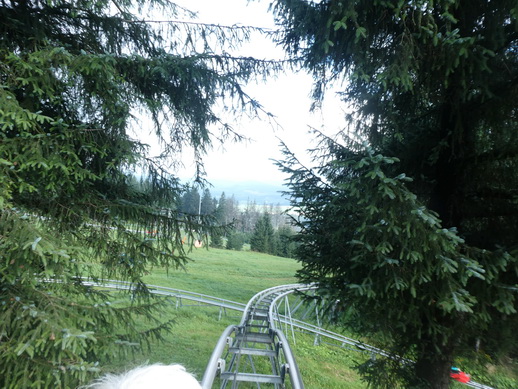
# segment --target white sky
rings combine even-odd
[[[281,183],[285,177],[270,159],[282,159],[278,138],[282,139],[290,149],[303,159],[307,148],[311,146],[311,138],[308,133],[309,126],[322,130],[324,125],[327,133],[335,133],[340,129],[343,113],[335,98],[325,103],[323,112],[309,114],[311,102],[309,96],[311,92],[312,81],[309,75],[301,73],[283,75],[269,81],[263,85],[251,85],[246,88],[247,92],[264,106],[266,110],[274,114],[281,129],[274,130],[268,122],[258,120],[248,121],[244,120],[234,124],[235,129],[243,135],[252,139],[251,143],[226,144],[224,150],[218,147],[204,158],[207,180],[256,181]],[[225,25],[237,24],[275,29],[272,14],[267,12],[269,0],[256,0],[249,3],[245,0],[175,0],[176,3],[198,13],[197,21]],[[263,38],[252,42],[243,47],[242,54],[260,58],[284,58],[282,50]],[[184,161],[187,171],[177,172],[181,178],[190,179],[194,174],[194,168],[188,156]]]

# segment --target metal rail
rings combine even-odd
[[[220,317],[222,312],[222,311],[228,309],[236,311],[243,312],[246,306],[245,304],[204,294],[150,284],[145,284],[151,294],[159,295],[174,298],[176,303],[177,308],[184,306],[215,306],[220,308]],[[114,280],[104,280],[94,281],[86,279],[81,282],[85,285],[103,288],[126,290],[131,290],[135,287],[129,282]],[[197,304],[186,304],[185,301],[189,301]]]
[[[393,358],[394,356],[383,350],[337,333],[332,332],[313,324],[297,319],[292,316],[301,307],[301,303],[291,310],[286,296],[297,291],[308,291],[317,288],[313,285],[291,284],[266,289],[258,293],[246,304],[193,292],[154,285],[146,285],[150,293],[163,296],[175,298],[177,308],[184,306],[215,306],[220,308],[220,318],[225,309],[243,312],[240,324],[227,327],[218,340],[207,366],[202,382],[202,389],[211,389],[218,373],[222,379],[221,388],[226,388],[230,382],[232,389],[237,388],[240,382],[255,382],[259,389],[262,383],[272,385],[276,388],[283,388],[286,374],[289,376],[293,389],[303,389],[304,387],[296,362],[288,342],[282,330],[283,324],[286,332],[290,330],[295,342],[294,329],[314,334],[316,345],[319,338],[327,338],[326,345],[341,347],[352,346],[354,350]],[[85,279],[82,284],[113,289],[131,290],[133,286],[128,282],[113,280],[101,280],[97,282]],[[257,363],[253,359],[258,356],[267,357],[273,373],[263,377],[255,371]],[[478,389],[495,389],[486,385],[471,381],[466,386]],[[242,360],[243,355],[248,362],[248,369],[252,371],[247,373],[239,372],[237,366],[243,367]],[[227,361],[222,357],[225,352],[231,360],[227,369]],[[284,314],[279,313],[284,302]],[[410,360],[401,359],[405,363],[414,363]],[[197,304],[184,304],[186,300]],[[264,340],[268,339],[268,343],[262,343],[260,337]],[[262,344],[262,348],[256,347]]]
[[[390,358],[396,359],[402,363],[407,364],[411,364],[416,363],[412,360],[400,357],[355,339],[349,338],[343,335],[332,332],[318,326],[293,318],[292,315],[296,309],[301,308],[298,306],[292,311],[286,298],[284,302],[285,304],[284,310],[289,315],[280,315],[278,312],[281,304],[278,302],[292,292],[289,291],[277,294],[270,306],[269,316],[273,319],[272,324],[274,327],[276,321],[279,326],[285,325],[286,331],[289,325],[292,329],[293,334],[293,328],[315,334],[315,346],[319,337],[324,337],[336,343],[324,342],[328,345],[342,347],[346,345],[355,347],[352,350],[364,352],[374,355],[379,355]],[[480,389],[494,389],[493,387],[476,382],[472,380],[463,384],[469,387]],[[315,302],[315,312],[318,312],[318,306]],[[294,335],[292,340],[295,341]]]
[[[257,388],[261,388],[261,383],[277,389],[285,387],[285,380],[288,375],[292,389],[304,389],[303,381],[292,351],[286,338],[282,331],[276,328],[274,318],[271,314],[277,296],[289,294],[298,290],[302,291],[314,289],[314,285],[296,284],[268,288],[258,293],[250,299],[245,309],[239,325],[227,327],[219,339],[209,361],[201,384],[203,389],[208,389],[212,388],[217,375],[219,375],[219,386],[223,389],[229,386],[233,389],[238,387],[241,382],[254,383]]]

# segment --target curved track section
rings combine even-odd
[[[305,292],[317,288],[313,285],[297,284],[285,285],[267,289],[258,293],[246,304],[188,291],[147,284],[150,293],[173,298],[177,308],[184,306],[212,306],[219,307],[220,317],[227,309],[243,313],[240,324],[227,327],[221,336],[213,351],[202,381],[202,389],[212,389],[218,375],[221,388],[238,388],[240,382],[252,382],[260,389],[262,385],[282,389],[287,374],[293,389],[303,389],[304,387],[295,359],[282,329],[287,333],[291,332],[295,341],[294,330],[315,334],[315,344],[323,344],[350,349],[374,355],[394,357],[383,350],[299,319],[293,318],[303,306],[301,302],[293,308],[289,306],[287,296],[297,291]],[[129,290],[135,288],[131,283],[113,280],[101,280],[97,282],[84,279],[83,284],[103,288]],[[479,389],[495,389],[486,385],[471,381],[466,386]],[[314,305],[298,316],[306,317],[309,311],[317,312],[318,322],[318,306]],[[265,369],[270,370],[268,374],[257,372]],[[410,360],[403,360],[404,363],[414,363]]]
[[[277,329],[275,325],[276,319],[273,314],[272,306],[278,297],[297,291],[308,291],[316,286],[300,284],[292,284],[267,289],[258,293],[249,301],[244,311],[240,324],[227,327],[218,341],[208,364],[201,384],[203,389],[209,389],[213,387],[217,375],[219,375],[219,388],[238,388],[240,383],[246,382],[255,384],[258,389],[262,385],[279,389],[285,387],[285,380],[288,375],[292,389],[303,389],[304,387],[296,361],[287,340],[281,330]]]

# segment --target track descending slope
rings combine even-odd
[[[266,289],[254,295],[246,305],[241,303],[193,292],[154,285],[146,285],[150,293],[175,299],[176,307],[187,306],[218,306],[220,318],[227,309],[243,312],[240,324],[227,327],[218,340],[208,364],[202,382],[202,389],[212,389],[218,375],[221,388],[238,388],[241,382],[253,382],[258,389],[262,386],[283,389],[287,374],[293,389],[303,389],[304,387],[297,364],[286,337],[282,331],[283,325],[285,332],[291,331],[295,342],[294,329],[315,335],[315,344],[320,342],[337,347],[346,347],[373,355],[392,356],[386,351],[334,332],[329,331],[317,325],[295,318],[296,313],[304,319],[311,310],[316,311],[318,321],[318,306],[311,307],[305,306],[305,311],[301,313],[303,305],[301,299],[295,307],[291,308],[285,297],[297,291],[306,292],[316,289],[315,285],[291,284]],[[112,280],[101,280],[97,282],[84,279],[83,284],[110,289],[132,290],[133,286],[127,282]],[[472,381],[464,385],[479,389],[494,389],[489,386]],[[404,363],[414,363],[409,360],[403,360]],[[263,373],[264,369],[269,370],[269,374]]]
[[[292,284],[267,289],[255,295],[249,302],[246,307],[239,325],[230,325],[223,333],[217,343],[206,369],[202,382],[202,389],[212,389],[217,373],[220,377],[220,388],[226,388],[230,385],[231,389],[238,388],[241,382],[251,382],[256,384],[259,389],[264,384],[276,388],[284,388],[286,376],[288,375],[293,389],[303,389],[304,387],[298,367],[288,342],[281,330],[277,329],[275,325],[278,319],[274,314],[274,306],[277,299],[287,294],[297,291],[305,291],[316,288],[312,285]]]

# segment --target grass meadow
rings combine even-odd
[[[258,292],[267,288],[285,284],[296,283],[295,272],[300,266],[295,260],[247,251],[235,251],[199,248],[190,253],[191,260],[184,269],[170,269],[154,268],[145,279],[146,283],[205,294],[238,302],[247,303],[250,298]],[[118,360],[111,366],[111,370],[124,370],[146,363],[180,363],[201,380],[212,351],[224,329],[229,325],[240,323],[241,312],[228,310],[222,315],[218,307],[207,307],[189,306],[187,301],[177,309],[176,301],[172,299],[170,308],[164,312],[164,318],[173,318],[175,323],[172,333],[167,334],[164,341],[152,344],[150,349],[132,355],[129,360]],[[298,333],[296,337],[296,344],[290,344],[295,354],[307,389],[327,388],[332,389],[340,389],[345,388],[358,389],[367,387],[353,369],[354,364],[364,358],[362,354],[324,345],[314,346],[314,336]]]
[[[247,251],[235,251],[199,248],[190,253],[191,260],[184,269],[153,269],[145,279],[147,283],[209,295],[238,302],[246,303],[254,294],[269,287],[298,282],[294,275],[300,265],[296,260]],[[238,324],[241,318],[241,312],[229,311],[222,315],[218,307],[201,307],[184,305],[178,308],[172,299],[171,306],[163,313],[165,318],[173,318],[175,323],[172,333],[167,334],[164,341],[152,344],[150,349],[135,354],[128,360],[119,360],[111,366],[111,370],[124,370],[145,363],[181,363],[200,380],[201,380],[212,351],[224,329],[231,324]],[[306,389],[362,389],[367,387],[353,368],[356,364],[365,360],[368,356],[355,351],[324,345],[314,346],[314,337],[306,334],[296,333],[296,344],[290,343],[300,369]],[[497,388],[515,388],[518,381],[505,377],[504,383]],[[452,388],[464,388],[466,386],[452,382]]]

